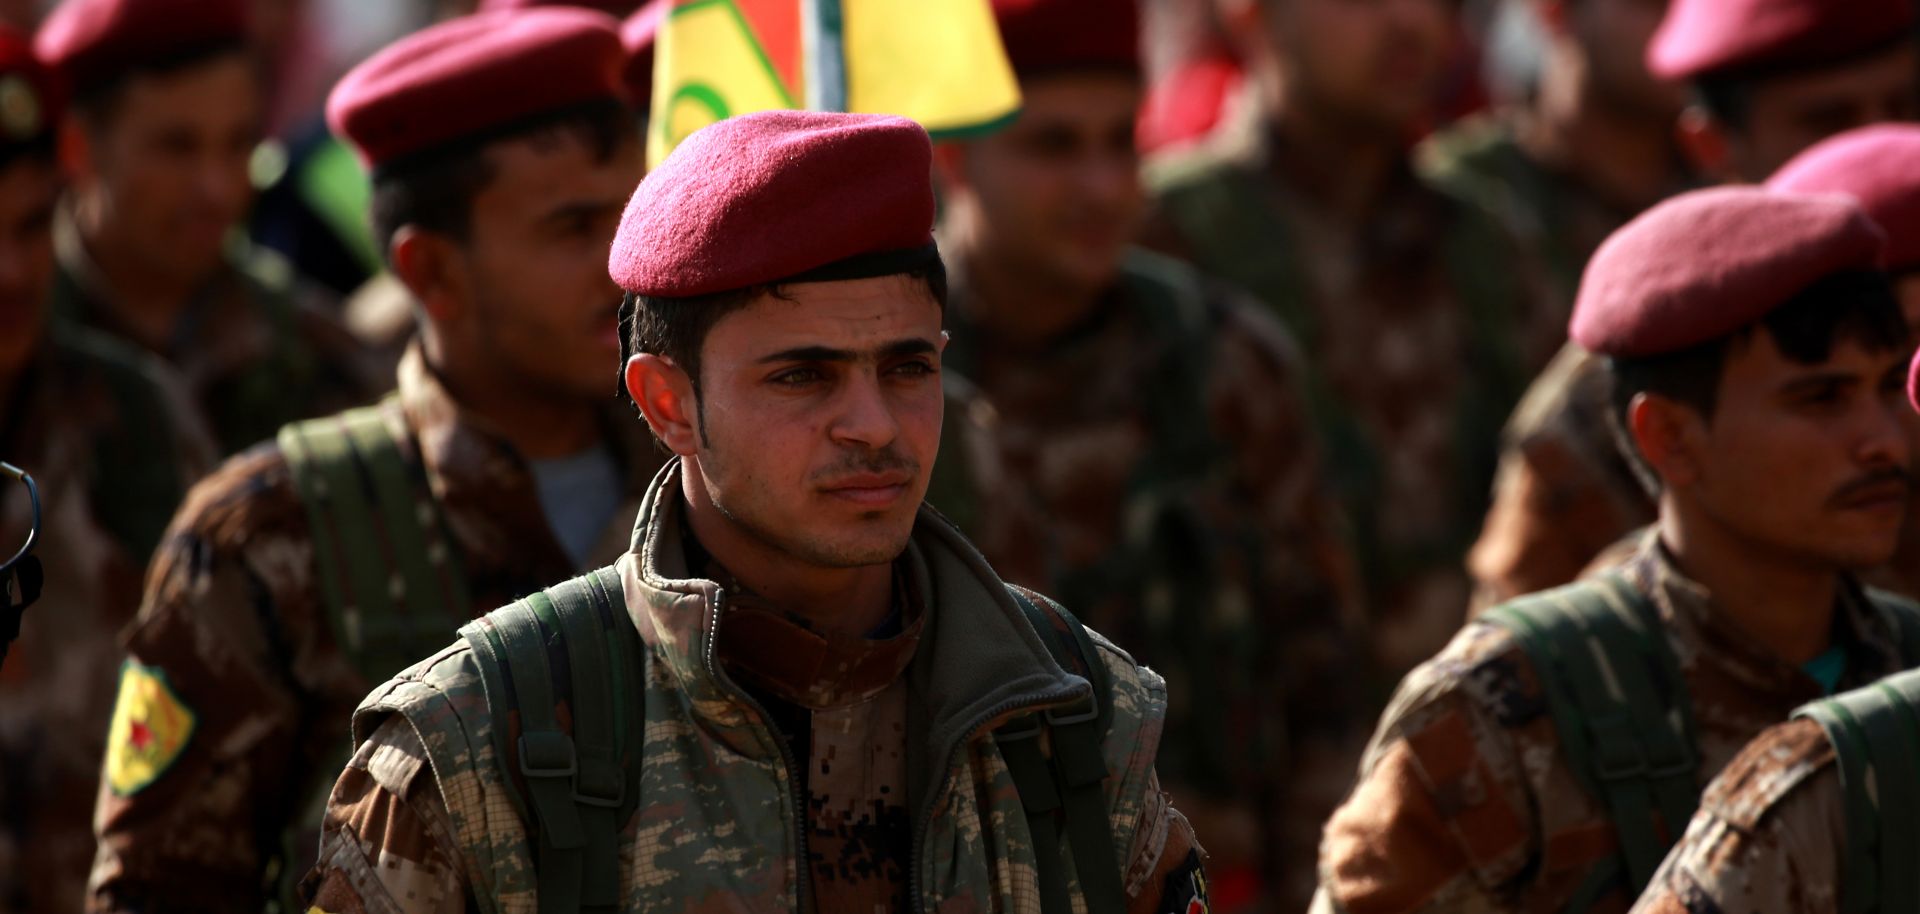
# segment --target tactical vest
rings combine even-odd
[[[1157,166],[1153,182],[1166,215],[1189,243],[1199,267],[1251,291],[1268,306],[1310,355],[1322,337],[1322,320],[1292,238],[1296,230],[1272,202],[1273,188],[1248,166],[1211,155],[1196,155]],[[1511,272],[1489,261],[1488,252],[1513,249],[1493,218],[1449,196],[1458,216],[1443,240],[1440,255],[1447,284],[1463,310],[1471,356],[1455,414],[1463,493],[1488,492],[1497,460],[1499,435],[1509,411],[1530,380],[1519,338],[1521,287]],[[1371,581],[1397,581],[1435,564],[1457,564],[1477,535],[1484,504],[1462,505],[1458,515],[1474,519],[1440,540],[1389,548],[1382,542],[1378,518],[1392,507],[1383,503],[1386,469],[1380,446],[1336,394],[1315,358],[1303,358],[1300,375],[1307,406],[1327,452],[1326,469],[1348,511],[1360,564]]]
[[[617,910],[621,901],[619,836],[641,802],[644,708],[635,700],[654,660],[625,611],[619,572],[610,566],[525,598],[460,628],[482,677],[501,782],[532,839],[540,914]],[[1009,585],[1009,592],[1058,664],[1093,684],[1092,697],[1081,705],[1018,717],[993,733],[1020,796],[1035,847],[1042,908],[1046,914],[1071,914],[1073,906],[1060,844],[1064,833],[1088,911],[1124,911],[1121,865],[1104,801],[1103,782],[1109,777],[1100,743],[1112,716],[1106,671],[1084,629],[1066,610],[1050,600]],[[562,725],[560,707],[566,706],[570,727]],[[517,740],[506,723],[519,720]]]
[[[1839,914],[1920,911],[1920,669],[1890,676],[1870,686],[1807,705],[1794,713],[1796,717],[1811,718],[1820,724],[1834,748],[1844,800],[1845,840],[1840,883]]]
[[[1589,795],[1606,806],[1621,852],[1594,867],[1562,910],[1571,914],[1586,911],[1609,889],[1624,881],[1630,897],[1642,892],[1696,810],[1702,789],[1696,778],[1699,762],[1691,699],[1654,604],[1616,570],[1599,578],[1524,597],[1489,610],[1482,618],[1509,632],[1530,661],[1553,721],[1561,753]],[[1898,637],[1905,664],[1920,663],[1920,606],[1889,594],[1869,590],[1868,600]]]

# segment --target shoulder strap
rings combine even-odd
[[[620,579],[617,570],[605,567],[501,608],[461,628],[480,669],[493,727],[496,760],[507,769],[503,781],[534,842],[537,892],[541,914],[618,910],[620,902],[619,833],[638,805],[643,710],[633,698],[644,672],[644,652],[633,627],[619,607]],[[561,725],[560,707],[566,706],[571,727]],[[511,719],[519,722],[517,738],[508,730]]]
[[[1044,596],[1008,584],[1007,589],[1053,657],[1066,670],[1087,679],[1093,690],[1087,702],[1018,718],[995,731],[995,738],[1020,796],[1033,841],[1043,914],[1069,914],[1073,909],[1060,850],[1056,813],[1062,814],[1086,911],[1120,911],[1125,909],[1120,860],[1115,850],[1103,787],[1108,774],[1102,749],[1103,738],[1111,721],[1110,682],[1105,666],[1084,627],[1063,607]]]
[[[1197,274],[1183,264],[1142,250],[1130,252],[1122,278],[1126,299],[1161,346],[1143,402],[1151,433],[1148,448],[1134,475],[1155,488],[1206,473],[1220,451],[1205,410],[1196,406],[1205,403],[1214,335],[1214,308]]]
[[[1489,611],[1485,618],[1510,632],[1529,658],[1550,709],[1563,752],[1591,794],[1607,806],[1621,846],[1621,860],[1597,867],[1565,910],[1584,911],[1624,871],[1632,895],[1643,889],[1698,805],[1697,759],[1690,701],[1656,612],[1644,595],[1617,572],[1599,579],[1516,600]]]
[[[455,628],[473,612],[459,556],[422,469],[404,457],[382,404],[288,425],[278,434],[278,443],[309,521],[321,594],[338,641],[352,663],[370,682],[382,681],[444,645]]]
[[[1805,706],[1794,714],[1816,720],[1834,746],[1844,797],[1846,828],[1840,910],[1843,914],[1920,910],[1920,870],[1914,863],[1920,856],[1920,783],[1913,774],[1920,769],[1920,670],[1893,675],[1875,684]]]
[[[1320,320],[1309,304],[1305,277],[1297,260],[1297,248],[1287,240],[1295,233],[1277,206],[1269,204],[1275,192],[1243,164],[1208,157],[1160,169],[1159,194],[1161,204],[1203,270],[1237,283],[1267,304],[1310,352],[1319,335]]]

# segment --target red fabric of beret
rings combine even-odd
[[[486,12],[560,6],[578,7],[601,11],[618,18],[623,18],[633,12],[640,4],[640,0],[481,0],[475,11]]]
[[[35,47],[41,59],[61,72],[72,87],[83,92],[112,80],[131,69],[195,52],[243,42],[248,38],[248,8],[245,0],[66,0],[54,9],[36,34]]]
[[[1920,126],[1909,124],[1883,124],[1861,128],[1832,137],[1806,150],[1785,165],[1766,184],[1772,190],[1801,193],[1840,193],[1853,197],[1888,235],[1886,265],[1890,271],[1903,272],[1920,269]]]
[[[24,149],[43,144],[50,150],[51,138],[64,113],[65,95],[60,79],[35,55],[31,41],[27,36],[9,27],[0,26],[0,158],[7,158]]]
[[[1586,269],[1569,327],[1572,340],[1591,352],[1616,357],[1643,358],[1676,352],[1730,334],[1756,321],[1816,281],[1840,271],[1878,269],[1886,237],[1859,206],[1844,196],[1788,194],[1751,186],[1696,190],[1661,203],[1617,231],[1600,247]]]
[[[1914,0],[1673,0],[1647,51],[1647,66],[1656,76],[1675,80],[1692,79],[1708,73],[1829,63],[1891,42],[1911,29],[1914,19]]]
[[[326,116],[333,131],[353,144],[369,167],[378,168],[406,157],[482,136],[534,116],[605,98],[624,99],[620,70],[625,60],[614,19],[606,14],[578,8],[550,7],[473,14],[444,22],[407,36],[373,55],[342,78],[329,97]]]
[[[1017,75],[1026,76],[1057,70],[1104,68],[1139,72],[1139,19],[1135,0],[993,0],[993,6],[1007,55]]]
[[[722,120],[693,133],[641,183],[626,207],[609,258],[609,276],[626,291],[653,297],[699,296],[787,280],[865,256],[926,249],[931,245],[935,206],[930,174],[932,148],[926,131],[913,121],[895,116],[797,111],[768,111]]]

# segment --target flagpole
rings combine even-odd
[[[802,0],[805,26],[804,36],[807,64],[806,104],[809,109],[820,111],[846,111],[849,105],[844,36],[844,21],[842,0]]]

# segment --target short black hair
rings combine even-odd
[[[620,396],[632,403],[624,382],[625,365],[634,354],[645,353],[667,358],[687,373],[697,398],[700,394],[702,349],[707,336],[720,320],[750,304],[764,294],[786,300],[783,283],[770,283],[701,296],[685,297],[653,297],[626,293],[618,314],[621,351],[618,385]],[[948,301],[948,276],[944,264],[936,254],[930,262],[897,275],[922,283],[936,304],[944,311]]]
[[[75,85],[72,105],[76,113],[98,126],[110,118],[131,81],[143,77],[166,77],[232,56],[251,61],[251,51],[241,38],[223,37],[202,43],[187,46],[160,57],[131,64],[109,76]]]
[[[1710,421],[1716,411],[1719,388],[1728,354],[1735,343],[1747,340],[1762,327],[1785,357],[1799,364],[1812,365],[1827,361],[1839,340],[1851,340],[1872,351],[1896,352],[1908,346],[1911,337],[1898,298],[1887,276],[1877,271],[1845,271],[1825,276],[1741,331],[1676,352],[1647,358],[1615,358],[1607,360],[1612,380],[1611,422],[1616,441],[1650,493],[1658,493],[1658,481],[1641,457],[1627,429],[1627,412],[1634,398],[1643,393],[1661,396],[1688,406]]]
[[[608,98],[547,112],[507,126],[489,134],[382,166],[374,175],[369,210],[373,238],[384,260],[390,256],[391,240],[401,227],[411,225],[464,242],[470,237],[472,200],[492,182],[496,170],[489,151],[502,142],[549,137],[569,137],[586,145],[599,163],[606,163],[625,144],[639,142],[631,113],[620,101]]]
[[[1746,127],[1751,111],[1752,97],[1757,88],[1770,81],[1816,73],[1875,57],[1915,44],[1915,35],[1909,31],[1903,30],[1878,45],[1837,58],[1782,64],[1757,66],[1702,74],[1693,78],[1691,86],[1695,102],[1716,120],[1735,128]]]

